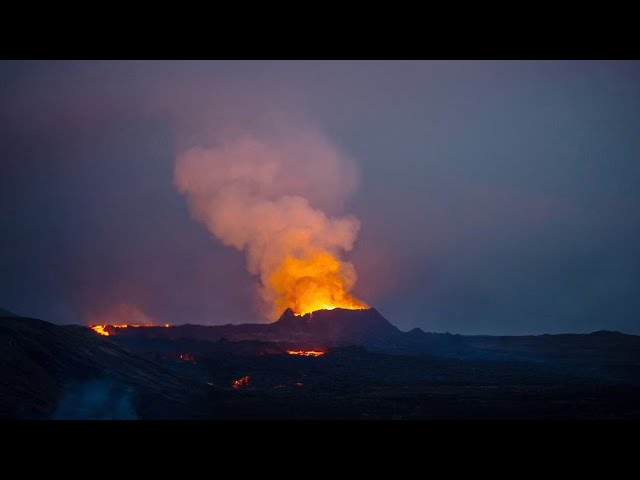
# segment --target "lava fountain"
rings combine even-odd
[[[301,316],[317,310],[331,310],[336,308],[351,309],[364,309],[368,308],[367,304],[353,297],[349,292],[355,280],[355,274],[351,275],[346,271],[341,262],[329,253],[325,251],[306,259],[300,259],[289,256],[285,257],[279,269],[271,276],[269,285],[277,293],[275,302],[277,311],[283,311],[289,308],[293,311],[295,315]]]

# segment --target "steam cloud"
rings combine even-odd
[[[189,148],[177,157],[175,179],[178,189],[187,196],[191,212],[220,241],[245,253],[249,272],[260,277],[259,295],[267,308],[265,313],[275,317],[290,303],[293,288],[300,287],[301,278],[295,279],[297,286],[281,289],[276,282],[290,275],[290,267],[298,262],[330,259],[328,263],[301,266],[306,281],[313,281],[316,276],[326,283],[340,284],[346,297],[351,298],[347,293],[356,281],[356,273],[352,264],[341,259],[343,253],[352,249],[360,227],[360,221],[352,215],[336,215],[358,184],[358,175],[352,160],[337,149],[321,131],[311,127],[296,127],[266,134],[230,134],[217,138],[213,146]]]

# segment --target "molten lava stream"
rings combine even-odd
[[[325,351],[313,350],[286,350],[286,353],[290,355],[305,356],[317,357],[323,355],[324,355]]]
[[[244,376],[239,379],[234,381],[232,385],[233,388],[237,390],[238,389],[248,387],[250,384],[250,377],[248,376]]]
[[[93,330],[100,335],[109,336],[112,334],[107,331],[107,327],[112,327],[115,329],[138,328],[147,327],[151,327],[168,328],[172,326],[169,324],[160,325],[146,324],[111,324],[109,325],[89,325],[89,328]]]
[[[90,328],[96,332],[101,335],[107,336],[111,335],[105,330],[106,326],[107,325],[94,325],[89,327]]]

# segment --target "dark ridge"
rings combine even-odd
[[[373,342],[382,342],[401,334],[400,330],[389,322],[373,308],[360,310],[352,310],[337,308],[332,310],[321,310],[301,316],[295,316],[291,310],[287,309],[277,322],[272,324],[273,330],[282,334],[291,333],[303,337],[307,337],[317,342],[324,342],[329,345],[365,344]]]
[[[640,337],[604,331],[582,334],[511,336],[467,336],[425,332],[418,328],[402,333],[374,309],[358,310],[334,309],[297,317],[286,310],[278,321],[268,324],[209,326],[194,325],[117,329],[108,338],[82,326],[59,326],[35,319],[4,317],[0,322],[0,418],[105,418],[344,419],[403,418],[428,419],[639,418],[640,380]],[[324,350],[321,356],[290,356],[287,350]],[[250,382],[236,389],[235,382],[249,376]]]
[[[169,404],[177,414],[181,409],[180,404],[191,388],[190,382],[173,374],[165,368],[141,357],[87,328],[62,326],[31,318],[5,317],[0,323],[0,418],[50,418],[68,393],[85,385],[103,384],[130,393],[133,410],[149,419],[158,407],[167,412]]]
[[[590,333],[590,335],[595,336],[625,336],[627,335],[617,331],[601,330]]]
[[[0,308],[0,318],[9,317],[17,317],[19,316],[9,311],[2,308]]]

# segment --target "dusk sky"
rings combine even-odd
[[[309,199],[310,206],[361,225],[357,233],[347,223],[335,244],[353,246],[343,254],[358,274],[353,292],[400,328],[466,334],[532,334],[613,330],[640,335],[640,62],[379,61],[103,62],[0,62],[0,308],[57,323],[87,323],[120,308],[152,322],[218,324],[268,321],[256,298],[257,273],[250,273],[244,253],[230,245],[236,238],[219,231],[219,220],[199,215],[199,175],[189,171],[180,181],[176,163],[193,148],[210,148],[229,133],[267,137],[275,145],[287,144],[287,171],[264,195],[281,188]],[[224,152],[243,150],[231,141]]]

